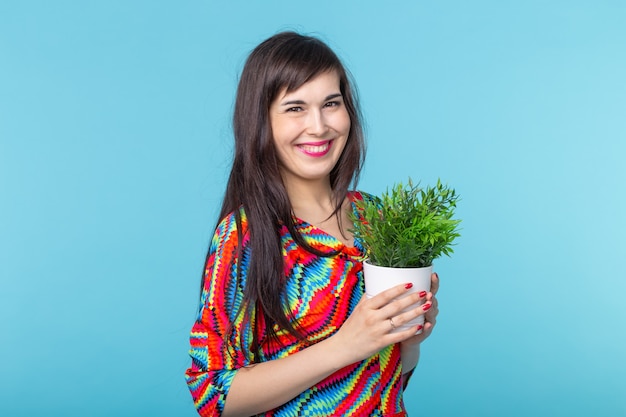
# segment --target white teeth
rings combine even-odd
[[[318,146],[302,145],[300,145],[303,150],[309,153],[320,153],[324,152],[328,149],[329,145],[327,142],[326,144]]]

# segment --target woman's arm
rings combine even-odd
[[[418,327],[413,327],[402,332],[392,333],[388,318],[393,317],[396,325],[400,325],[422,314],[422,310],[413,310],[407,313],[402,313],[403,309],[420,300],[419,295],[415,293],[401,299],[395,299],[407,290],[404,286],[400,285],[369,299],[364,296],[351,315],[337,332],[331,337],[287,357],[238,369],[225,401],[224,416],[247,416],[257,414],[277,407],[287,402],[341,368],[367,358],[389,345],[407,340],[413,336]]]

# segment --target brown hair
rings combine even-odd
[[[344,150],[330,176],[335,204],[335,214],[339,213],[349,187],[356,187],[365,154],[364,137],[357,97],[346,70],[337,56],[326,44],[316,38],[292,32],[283,32],[269,38],[257,46],[248,57],[239,80],[233,120],[235,144],[234,158],[220,214],[220,220],[234,212],[238,223],[240,247],[243,240],[241,235],[240,206],[247,216],[250,236],[249,247],[250,259],[247,270],[243,304],[244,318],[255,326],[251,356],[255,358],[261,342],[258,329],[261,324],[255,318],[262,315],[267,337],[275,338],[274,323],[304,341],[305,336],[299,332],[297,323],[292,323],[283,306],[285,281],[280,234],[281,225],[285,225],[298,244],[321,256],[326,256],[307,245],[295,229],[290,202],[279,171],[279,160],[274,146],[269,114],[270,106],[281,90],[293,91],[323,72],[334,71],[339,75],[340,89],[351,123],[351,127]],[[240,280],[242,249],[238,247],[238,276]]]

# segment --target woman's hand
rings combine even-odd
[[[427,303],[431,303],[431,307],[424,315],[425,321],[422,333],[408,338],[401,342],[402,361],[404,374],[412,370],[416,366],[419,359],[420,345],[425,339],[429,337],[436,323],[436,319],[439,312],[438,305],[438,301],[436,297],[439,287],[439,279],[438,274],[434,273],[431,276],[431,290],[426,297]]]
[[[433,305],[425,311],[422,305],[404,312],[402,311],[413,305],[428,298],[432,300],[432,293],[414,293],[406,295],[405,293],[412,287],[408,284],[393,287],[369,299],[365,295],[337,333],[331,339],[335,345],[335,349],[342,366],[346,366],[350,364],[369,357],[391,344],[402,342],[415,336],[418,326],[412,326],[406,330],[391,332],[396,328],[437,307]],[[433,327],[431,323],[428,332]]]
[[[437,273],[433,273],[431,276],[431,290],[426,297],[427,303],[431,302],[431,308],[424,314],[425,320],[424,327],[422,333],[402,342],[412,344],[416,343],[419,344],[431,335],[433,329],[436,324],[436,319],[439,312],[438,305],[438,301],[436,297],[439,287],[439,278]]]

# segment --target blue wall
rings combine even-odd
[[[284,28],[319,34],[337,50],[357,78],[369,132],[369,155],[360,188],[375,193],[408,176],[432,184],[440,176],[462,195],[463,236],[454,255],[436,264],[442,279],[440,320],[435,333],[423,346],[423,358],[406,398],[412,416],[626,416],[625,258],[626,56],[626,4],[621,1],[428,1],[370,2],[119,1],[28,1],[0,2],[0,414],[8,416],[191,416],[195,414],[182,374],[188,365],[187,334],[194,318],[203,258],[227,175],[231,150],[230,119],[237,76],[248,52],[261,40]]]

